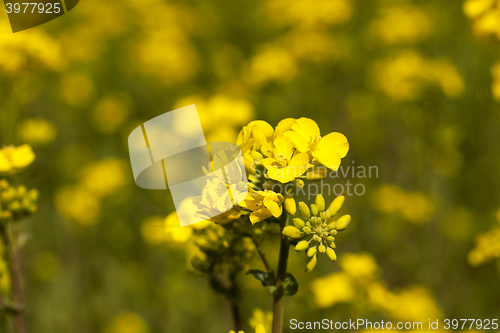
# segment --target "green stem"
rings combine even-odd
[[[252,240],[261,259],[265,267],[268,272],[272,270],[270,265],[266,257],[261,245],[254,236],[252,236]]]
[[[11,281],[11,297],[14,303],[18,305],[23,303],[22,292],[20,266],[18,259],[17,253],[12,242],[12,236],[9,228],[10,222],[0,227],[0,232],[5,248],[5,258],[8,265]],[[27,333],[23,311],[19,311],[12,313],[15,332],[18,333]]]
[[[274,295],[273,310],[273,326],[272,333],[282,333],[283,331],[284,309],[283,302],[285,294],[284,286],[283,286],[286,273],[287,266],[289,253],[289,249],[290,245],[288,239],[285,235],[281,234],[281,240],[280,247],[279,258],[276,277],[276,286],[277,290]],[[284,212],[280,220],[280,226],[281,232],[286,225],[287,220],[288,216],[286,212]]]

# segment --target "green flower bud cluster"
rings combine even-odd
[[[33,215],[37,210],[38,191],[34,189],[29,191],[24,186],[12,187],[6,180],[2,179],[0,181],[0,223],[4,223],[10,220],[20,220],[21,218]]]
[[[221,225],[213,224],[205,228],[195,231],[194,243],[200,250],[197,256],[193,257],[191,263],[193,267],[198,271],[207,274],[216,270],[220,267],[225,269],[236,270],[243,266],[250,259],[255,248],[251,239],[232,232],[228,227]]]
[[[334,248],[336,248],[335,241],[335,237],[339,231],[344,230],[349,224],[351,219],[350,215],[344,215],[336,220],[332,217],[341,209],[345,199],[345,196],[339,196],[332,202],[328,208],[325,207],[325,198],[320,194],[315,197],[315,203],[308,206],[303,202],[299,202],[299,210],[302,218],[293,218],[293,226],[288,226],[283,229],[283,234],[292,239],[299,240],[294,249],[299,252],[306,252],[307,257],[311,258],[306,267],[306,271],[312,271],[316,265],[318,252],[326,255],[334,262],[337,258]]]

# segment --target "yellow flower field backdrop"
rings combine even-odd
[[[435,1],[431,0],[313,0],[205,1],[121,0],[106,2],[85,0],[63,17],[36,28],[14,34],[0,34],[0,147],[0,178],[9,178],[9,186],[27,186],[19,193],[37,188],[38,211],[19,226],[28,328],[37,333],[69,332],[84,333],[228,332],[231,328],[231,309],[191,267],[192,257],[204,258],[195,244],[226,235],[217,225],[200,235],[201,225],[177,229],[171,192],[144,190],[134,185],[127,145],[128,134],[143,122],[165,112],[195,103],[208,141],[237,142],[239,131],[253,120],[263,120],[275,127],[282,119],[307,117],[316,120],[323,136],[314,155],[333,167],[327,133],[340,132],[349,139],[349,153],[342,157],[342,167],[377,166],[377,176],[361,178],[351,175],[334,181],[364,184],[365,194],[347,196],[339,214],[353,216],[349,227],[336,242],[338,262],[331,262],[326,255],[318,256],[318,267],[307,273],[305,255],[290,254],[289,266],[300,285],[297,295],[285,300],[285,332],[292,317],[299,321],[359,319],[425,322],[429,319],[498,318],[500,293],[500,69],[500,0]],[[271,332],[269,293],[251,275],[240,275],[245,332]],[[283,139],[282,148],[285,158],[291,141],[297,146],[317,144],[299,136]],[[11,286],[3,258],[0,262],[0,293],[8,291]],[[264,243],[271,265],[276,266],[279,242]],[[281,170],[289,165],[287,160],[266,161]],[[251,266],[264,268],[255,250]],[[7,317],[0,314],[0,333],[7,327]],[[266,208],[254,215],[255,221],[273,210]],[[3,206],[10,191],[1,183]],[[253,242],[242,242],[240,247],[254,250]],[[287,172],[272,179],[298,177]],[[328,205],[336,195],[323,194]],[[268,204],[281,199],[268,198]]]

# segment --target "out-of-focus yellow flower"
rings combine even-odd
[[[294,30],[283,37],[283,43],[286,47],[298,59],[318,62],[326,59],[330,59],[339,54],[337,43],[331,35],[324,31]]]
[[[126,312],[117,316],[109,326],[105,329],[105,333],[149,333],[150,331],[147,324],[143,318],[137,314],[133,313]]]
[[[175,27],[170,27],[159,29],[152,29],[146,34],[136,43],[132,52],[135,56],[135,63],[142,72],[161,78],[167,84],[172,85],[185,81],[192,77],[196,72],[198,64],[198,58],[186,36]],[[164,18],[161,22],[166,22]]]
[[[379,18],[371,25],[371,32],[384,42],[390,44],[406,42],[414,42],[426,36],[431,32],[433,23],[431,19],[426,12],[419,9],[413,6],[403,5],[383,8],[382,12]]]
[[[68,104],[75,106],[79,106],[87,102],[94,92],[94,85],[89,77],[81,74],[69,74],[62,79],[61,85],[61,89],[62,95]]]
[[[383,185],[376,193],[374,199],[374,205],[376,209],[386,213],[399,213],[404,218],[410,222],[417,224],[428,222],[434,213],[434,206],[429,198],[422,194],[417,192],[406,192],[393,185]]]
[[[35,155],[30,145],[25,144],[17,147],[11,146],[5,146],[0,149],[0,174],[5,173],[14,173],[30,165],[35,159]]]
[[[379,268],[373,256],[367,253],[346,253],[340,258],[339,263],[340,266],[345,273],[354,278],[363,279],[371,279],[375,278],[378,272]]]
[[[463,10],[466,15],[470,18],[476,18],[482,15],[483,14],[494,5],[496,0],[468,0],[463,3]]]
[[[460,96],[464,90],[464,84],[463,80],[455,67],[444,59],[435,60],[430,63],[430,72],[433,74],[430,78],[435,80],[439,85],[443,91],[448,97],[452,98]]]
[[[495,100],[500,101],[500,62],[496,62],[492,68],[492,74],[493,78],[492,87],[492,94]]]
[[[255,332],[258,333],[262,332],[263,333],[267,332],[271,332],[272,328],[272,324],[273,318],[272,312],[265,312],[260,309],[256,308],[257,309],[254,309],[252,313],[252,317],[249,319],[249,323],[252,328],[255,329]]]
[[[141,231],[143,237],[149,244],[154,245],[165,243],[185,243],[190,239],[193,233],[193,226],[181,227],[177,214],[177,212],[172,212],[165,218],[157,216],[152,216],[145,219],[142,223]],[[201,225],[197,225],[199,228]]]
[[[468,0],[463,3],[463,10],[466,16],[473,20],[473,30],[476,35],[479,36],[493,35],[500,39],[500,6],[496,0]]]
[[[106,97],[100,100],[94,108],[91,114],[92,121],[95,127],[98,131],[106,134],[110,134],[116,131],[128,118],[130,111],[130,97],[126,94],[118,94]]]
[[[67,61],[63,58],[61,44],[44,33],[30,31],[29,33],[23,32],[12,34],[2,34],[0,41],[0,59],[3,59],[0,63],[0,70],[12,74],[16,73],[29,64],[30,60],[34,60],[37,65],[41,65],[47,68],[58,71],[65,68]]]
[[[57,129],[54,124],[46,120],[39,118],[33,118],[25,120],[21,124],[19,130],[20,135],[23,140],[24,141],[30,144],[37,145],[45,145],[51,143],[55,138],[57,134]]]
[[[277,217],[281,216],[283,210],[282,205],[284,201],[283,196],[272,191],[249,191],[247,197],[240,204],[240,206],[247,209],[251,211],[250,218],[251,223],[254,224],[262,221],[272,216]]]
[[[420,98],[425,87],[436,83],[449,98],[455,98],[461,95],[464,90],[464,82],[457,70],[451,63],[444,59],[430,60],[424,59],[420,54],[413,50],[405,50],[391,57],[376,62],[374,68],[376,83],[380,89],[393,99],[397,100],[412,101]]]
[[[441,318],[442,314],[437,305],[427,290],[422,287],[416,287],[404,290],[399,293],[394,293],[388,290],[380,283],[372,283],[367,291],[370,302],[376,307],[388,313],[393,319],[404,321],[424,321],[430,318]]]
[[[316,0],[312,6],[309,0],[298,0],[291,2],[284,0],[271,0],[265,5],[270,17],[276,24],[283,25],[289,25],[304,29],[307,28],[309,29],[314,27],[341,24],[349,20],[352,14],[352,4],[350,0]]]
[[[254,116],[254,110],[252,104],[245,99],[239,98],[235,98],[222,94],[216,94],[207,99],[197,96],[191,96],[185,97],[177,101],[174,105],[174,109],[188,105],[195,104],[208,142],[234,142],[236,135],[236,127],[246,123]]]
[[[307,152],[311,155],[313,162],[321,164],[335,171],[337,170],[341,162],[341,158],[345,157],[349,149],[349,144],[346,137],[343,134],[336,132],[331,133],[321,138],[319,126],[312,120],[308,118],[299,118],[291,127],[292,131],[288,131],[283,134],[284,135],[291,139],[291,140],[298,151],[303,153]]]
[[[468,259],[469,263],[473,266],[477,266],[487,262],[495,258],[500,258],[500,227],[495,227],[489,231],[480,235],[476,239],[476,247],[468,255]]]
[[[348,302],[354,299],[356,292],[351,278],[346,274],[342,272],[338,272],[314,280],[311,285],[312,292],[313,292],[316,304],[320,307],[329,307],[342,302]]]
[[[95,194],[84,188],[77,186],[70,188],[65,188],[59,191],[56,195],[55,201],[58,209],[65,217],[85,226],[96,224],[100,208],[100,203]]]
[[[270,81],[287,81],[294,77],[297,71],[297,65],[295,59],[288,50],[278,45],[268,45],[261,50],[257,55],[252,58],[244,74],[246,81],[252,84],[261,84]]]
[[[379,88],[385,92],[390,97],[396,100],[414,100],[420,95],[421,83],[425,78],[426,64],[424,60],[419,54],[414,51],[405,51],[391,58],[380,61],[375,64],[375,72]]]
[[[94,194],[98,196],[105,196],[112,193],[127,183],[128,177],[126,170],[126,165],[124,161],[113,158],[108,158],[90,165],[83,169],[80,184]]]
[[[168,240],[173,242],[182,243],[186,242],[192,235],[192,227],[181,227],[178,217],[176,212],[172,212],[165,218],[164,223],[164,232],[166,233]]]
[[[263,160],[262,159],[262,164],[266,167],[269,178],[276,180],[282,183],[286,183],[291,181],[305,173],[308,168],[309,161],[309,157],[307,153],[302,153],[294,154],[294,146],[291,140],[285,136],[280,136],[274,140],[274,157],[269,157]]]

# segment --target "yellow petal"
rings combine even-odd
[[[318,144],[316,149],[323,150],[335,150],[339,154],[341,158],[344,158],[349,150],[349,144],[347,139],[342,133],[334,132],[327,135],[320,140]]]
[[[277,164],[277,163],[276,159],[272,158],[268,158],[261,160],[262,165],[267,168],[271,168],[272,166]]]
[[[33,162],[35,158],[35,155],[32,150],[31,146],[25,144],[15,148],[13,152],[11,157],[13,166],[17,168],[22,168],[27,166]]]
[[[274,217],[279,217],[282,213],[282,207],[278,205],[278,203],[277,202],[272,200],[273,199],[268,197],[264,199],[264,205],[271,213]]]
[[[253,129],[253,127],[259,127],[259,128],[265,136],[265,137],[269,138],[273,136],[274,132],[274,130],[272,126],[268,123],[265,121],[259,120],[255,120],[257,121],[252,121],[248,124],[248,128],[251,129]]]
[[[301,152],[307,152],[308,148],[309,148],[308,143],[308,141],[305,141],[300,135],[293,131],[288,131],[283,134],[283,135],[289,138],[297,149]]]
[[[282,183],[287,183],[294,180],[295,178],[295,167],[289,168],[290,167],[287,167],[283,168],[274,168],[268,169],[268,173],[267,174],[271,179],[276,180]]]
[[[261,323],[259,323],[256,327],[255,333],[266,333],[266,331],[264,325]]]
[[[250,214],[250,220],[252,224],[254,224],[262,221],[266,219],[271,216],[272,216],[272,213],[267,209],[261,209],[259,210],[254,212]]]
[[[278,136],[274,141],[274,147],[275,145],[274,152],[275,156],[279,154],[280,154],[285,157],[289,158],[292,156],[293,152],[293,148],[294,146],[292,142],[289,137],[283,136]]]
[[[257,193],[253,192],[248,192],[247,196],[243,201],[239,203],[239,207],[240,206],[249,210],[254,211],[258,209],[258,205],[257,207],[258,202],[262,201],[264,197]]]
[[[299,119],[292,125],[292,129],[297,133],[307,142],[309,142],[311,138],[311,136],[316,137],[320,136],[320,130],[318,126],[314,120],[307,118],[304,117]]]
[[[295,123],[295,119],[291,118],[286,118],[279,122],[275,130],[275,138],[279,137],[282,134],[287,131],[291,130],[292,125]]]
[[[314,150],[312,153],[313,157],[317,159],[320,163],[329,168],[332,170],[337,171],[339,166],[340,166],[341,161],[341,157],[340,156],[336,151],[332,150]]]

